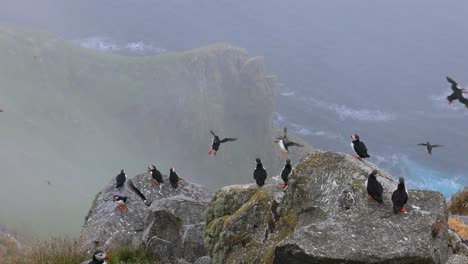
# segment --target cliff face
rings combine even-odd
[[[367,162],[361,162],[347,155],[329,152],[316,151],[308,156],[294,168],[288,188],[283,192],[279,187],[279,182],[271,181],[265,186],[261,188],[251,185],[225,187],[216,194],[205,213],[205,217],[207,224],[204,239],[214,263],[396,263],[446,263],[448,258],[447,223],[447,209],[444,198],[440,193],[429,191],[409,191],[408,214],[393,215],[390,195],[397,187],[391,175],[381,171],[383,177],[377,177],[384,187],[384,205],[379,207],[375,201],[368,201],[364,183],[367,176],[376,167]],[[432,236],[432,225],[438,225],[435,237]]]
[[[272,144],[275,134],[271,120],[275,107],[276,80],[266,73],[262,58],[250,56],[245,49],[226,44],[218,44],[186,52],[165,54],[153,57],[128,57],[101,53],[80,48],[50,34],[29,30],[0,27],[0,91],[2,95],[1,106],[7,111],[1,115],[5,128],[0,131],[0,140],[5,151],[0,154],[0,164],[5,175],[10,175],[0,187],[0,199],[6,201],[3,208],[11,214],[0,216],[0,222],[16,225],[15,219],[35,219],[22,225],[21,230],[26,225],[35,231],[34,225],[40,223],[44,234],[78,231],[74,227],[79,225],[97,187],[105,184],[111,172],[125,168],[129,173],[135,173],[150,164],[156,164],[164,173],[175,165],[184,178],[201,183],[210,188],[251,180],[255,157],[260,157],[272,175],[278,174],[284,161],[279,155],[277,147]],[[217,157],[207,155],[211,142],[210,128],[222,137],[239,137],[238,141],[222,145]],[[39,209],[27,201],[8,202],[11,189],[5,186],[12,186],[23,195],[35,194],[46,207]],[[62,211],[68,218],[56,225],[47,218],[58,210]],[[25,164],[36,169],[33,178],[19,171]],[[37,188],[44,185],[45,180],[50,180],[54,185]],[[292,155],[293,163],[299,157]],[[80,197],[71,200],[66,197]]]

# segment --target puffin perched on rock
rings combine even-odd
[[[158,170],[157,169],[155,165],[152,165],[148,166],[148,172],[151,174],[152,178],[152,184],[155,185],[159,184],[164,182],[162,176],[161,172]]]
[[[287,157],[288,153],[288,149],[292,146],[303,147],[303,145],[293,142],[288,140],[287,135],[287,129],[288,128],[284,127],[283,132],[283,136],[279,136],[275,141],[279,146],[281,150],[282,155],[286,157]]]
[[[359,135],[355,134],[352,134],[351,137],[352,141],[351,146],[357,155],[352,155],[360,160],[367,158],[371,157],[370,156],[368,153],[368,150],[366,146],[363,141],[360,141]]]
[[[122,169],[120,173],[116,177],[116,186],[114,187],[118,188],[122,187],[127,179],[127,175],[125,173],[123,169]]]
[[[175,169],[173,166],[171,169],[170,167],[170,172],[169,179],[171,186],[175,189],[177,188],[179,183],[180,179],[178,175],[175,171]]]
[[[376,201],[380,204],[384,203],[383,202],[382,193],[383,195],[383,188],[381,184],[377,179],[376,176],[380,174],[377,170],[373,170],[366,180],[366,186],[368,194],[368,198],[371,200],[375,200]]]
[[[438,144],[432,145],[427,141],[426,143],[421,143],[416,145],[421,146],[425,146],[426,148],[426,152],[427,150],[428,155],[432,155],[432,149],[438,147],[442,147],[442,145],[436,145]]]
[[[267,173],[263,166],[260,158],[256,158],[256,167],[253,174],[254,179],[255,179],[258,186],[261,187],[265,184],[265,181],[267,177]]]
[[[93,256],[92,260],[87,264],[107,264],[107,260],[111,259],[107,256],[105,252],[101,250],[97,250],[93,255]]]
[[[397,189],[393,192],[392,196],[393,208],[394,213],[396,214],[400,212],[406,212],[406,210],[404,207],[407,202],[408,198],[407,188],[406,190],[404,178],[399,178],[399,183]]]
[[[464,89],[459,87],[457,82],[450,78],[451,77],[446,77],[447,81],[451,84],[451,88],[453,92],[452,94],[447,97],[448,102],[450,105],[453,101],[457,100],[468,108],[468,99],[463,96],[463,93],[468,93],[468,91]]]
[[[284,183],[284,184],[281,185],[282,188],[285,188],[287,186],[288,182],[288,178],[292,170],[291,161],[290,159],[287,159],[284,167],[282,171],[281,172],[281,177]]]
[[[124,212],[126,208],[125,209],[126,200],[127,202],[127,197],[116,195],[113,197],[113,201],[117,204],[117,208],[121,210],[123,212]]]
[[[218,151],[221,144],[224,143],[231,141],[235,141],[238,139],[236,138],[225,138],[221,140],[220,139],[211,129],[210,132],[213,136],[211,148],[209,152],[208,151],[208,155],[214,154],[215,157]]]

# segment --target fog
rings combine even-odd
[[[212,0],[190,1],[71,0],[11,1],[0,0],[0,23],[47,31],[85,47],[132,56],[163,54],[169,51],[183,51],[219,42],[230,43],[247,49],[251,54],[264,56],[268,72],[277,76],[279,84],[274,121],[278,126],[286,126],[314,147],[349,152],[349,134],[358,132],[368,146],[374,161],[398,176],[406,176],[413,188],[437,189],[448,196],[468,182],[468,163],[464,161],[468,150],[468,110],[456,104],[448,106],[444,98],[451,92],[444,76],[451,76],[463,86],[468,86],[468,34],[468,3],[462,0],[452,1],[423,0],[411,1],[281,1],[271,0],[243,1]],[[61,143],[47,141],[41,133],[50,133],[48,129],[38,131],[10,127],[17,117],[25,118],[31,113],[31,122],[41,119],[41,113],[28,111],[26,99],[46,102],[58,98],[38,98],[34,95],[16,93],[3,85],[0,104],[7,111],[1,115],[2,137],[0,189],[1,194],[0,221],[22,232],[42,236],[60,233],[78,233],[85,214],[96,192],[122,168],[128,169],[130,175],[143,172],[145,166],[155,159],[146,155],[144,143],[135,141],[120,142],[128,136],[104,136],[119,125],[114,122],[92,122],[93,131],[83,132],[79,142],[91,142],[70,152],[66,146],[74,138],[57,138]],[[431,159],[415,144],[428,141],[445,146],[436,150]],[[86,181],[61,175],[49,175],[46,171],[61,172],[73,171],[77,175],[86,175]],[[25,111],[8,115],[8,106],[21,105]],[[178,156],[174,154],[160,162],[168,166]],[[58,135],[66,134],[66,127],[51,128]],[[103,155],[100,149],[106,149],[113,154]],[[51,187],[43,183],[48,179],[52,181]],[[204,177],[201,183],[211,185]],[[230,178],[224,184],[236,182]],[[209,187],[220,186],[223,181]]]

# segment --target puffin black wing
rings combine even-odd
[[[238,139],[236,138],[225,138],[221,140],[220,143],[223,143],[231,141],[235,141]]]
[[[459,97],[459,102],[465,105],[466,108],[468,108],[468,99],[462,96]]]
[[[458,99],[458,96],[455,92],[445,98],[451,103],[452,101],[453,103],[453,101]]]
[[[446,77],[447,81],[451,84],[451,89],[456,93],[460,91],[460,88],[458,87],[458,83],[449,77]]]
[[[303,145],[301,145],[301,144],[289,141],[286,143],[287,148],[288,147],[292,146],[303,147]]]
[[[425,143],[420,143],[416,145],[420,146],[427,146],[427,144]]]
[[[211,129],[210,132],[215,138],[216,136],[216,135]]]
[[[117,175],[116,180],[116,188],[119,188],[123,186],[126,180],[126,176],[125,173],[119,173],[121,174]]]
[[[432,148],[441,147],[444,145],[440,145],[436,144],[437,145],[431,145]]]

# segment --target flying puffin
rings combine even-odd
[[[179,183],[180,179],[178,175],[175,171],[175,169],[173,166],[171,169],[170,167],[170,171],[169,180],[171,185],[174,189],[177,188]]]
[[[120,173],[116,177],[116,186],[114,187],[118,188],[122,187],[124,184],[127,178],[127,176],[124,171],[123,168]]]
[[[113,201],[117,204],[117,208],[121,210],[123,212],[124,212],[126,208],[125,209],[126,200],[127,202],[127,197],[116,195],[113,197]]]
[[[256,168],[254,171],[253,176],[256,181],[257,185],[261,187],[262,186],[265,184],[265,181],[267,177],[267,173],[262,164],[260,158],[256,158]]]
[[[408,198],[408,194],[407,190],[405,186],[404,178],[399,178],[399,183],[397,189],[393,192],[392,196],[393,208],[394,213],[396,214],[400,212],[406,212],[406,210],[404,206],[407,202]]]
[[[284,127],[283,134],[283,136],[279,136],[275,141],[280,147],[282,155],[286,157],[287,157],[288,153],[288,148],[292,146],[303,147],[303,145],[293,142],[288,140],[287,135],[287,129],[288,128]]]
[[[380,204],[384,203],[383,202],[382,193],[383,195],[383,188],[379,181],[378,181],[376,177],[380,173],[376,170],[373,170],[366,180],[366,186],[368,194],[368,198],[371,200],[375,200],[376,201]]]
[[[93,256],[92,260],[87,264],[107,264],[107,260],[111,259],[101,250],[97,250],[93,255]]]
[[[155,185],[159,184],[164,182],[162,176],[161,172],[154,166],[156,165],[151,165],[149,166],[148,167],[148,172],[151,174],[152,178],[152,184]]]
[[[442,145],[432,145],[429,142],[417,144],[419,146],[425,146],[426,148],[426,152],[427,150],[428,155],[432,155],[432,149],[438,147],[442,147]]]
[[[290,159],[287,159],[284,167],[282,171],[281,172],[281,177],[284,182],[285,183],[280,186],[283,188],[285,188],[288,182],[288,177],[292,170],[291,161]]]
[[[459,102],[463,104],[468,108],[468,99],[463,96],[463,93],[468,93],[468,91],[464,89],[459,87],[457,82],[450,78],[451,77],[446,77],[447,81],[451,84],[451,88],[453,91],[453,93],[447,97],[448,103],[451,104],[454,100],[458,100]]]
[[[366,146],[363,141],[360,141],[360,139],[358,135],[357,134],[353,134],[352,133],[351,138],[352,139],[351,146],[357,155],[352,155],[355,157],[359,159],[360,160],[370,157]]]
[[[218,151],[221,144],[224,143],[231,141],[235,141],[238,139],[236,138],[225,138],[221,140],[220,139],[211,129],[210,132],[213,136],[211,148],[209,152],[208,151],[208,155],[214,154],[215,157]]]

